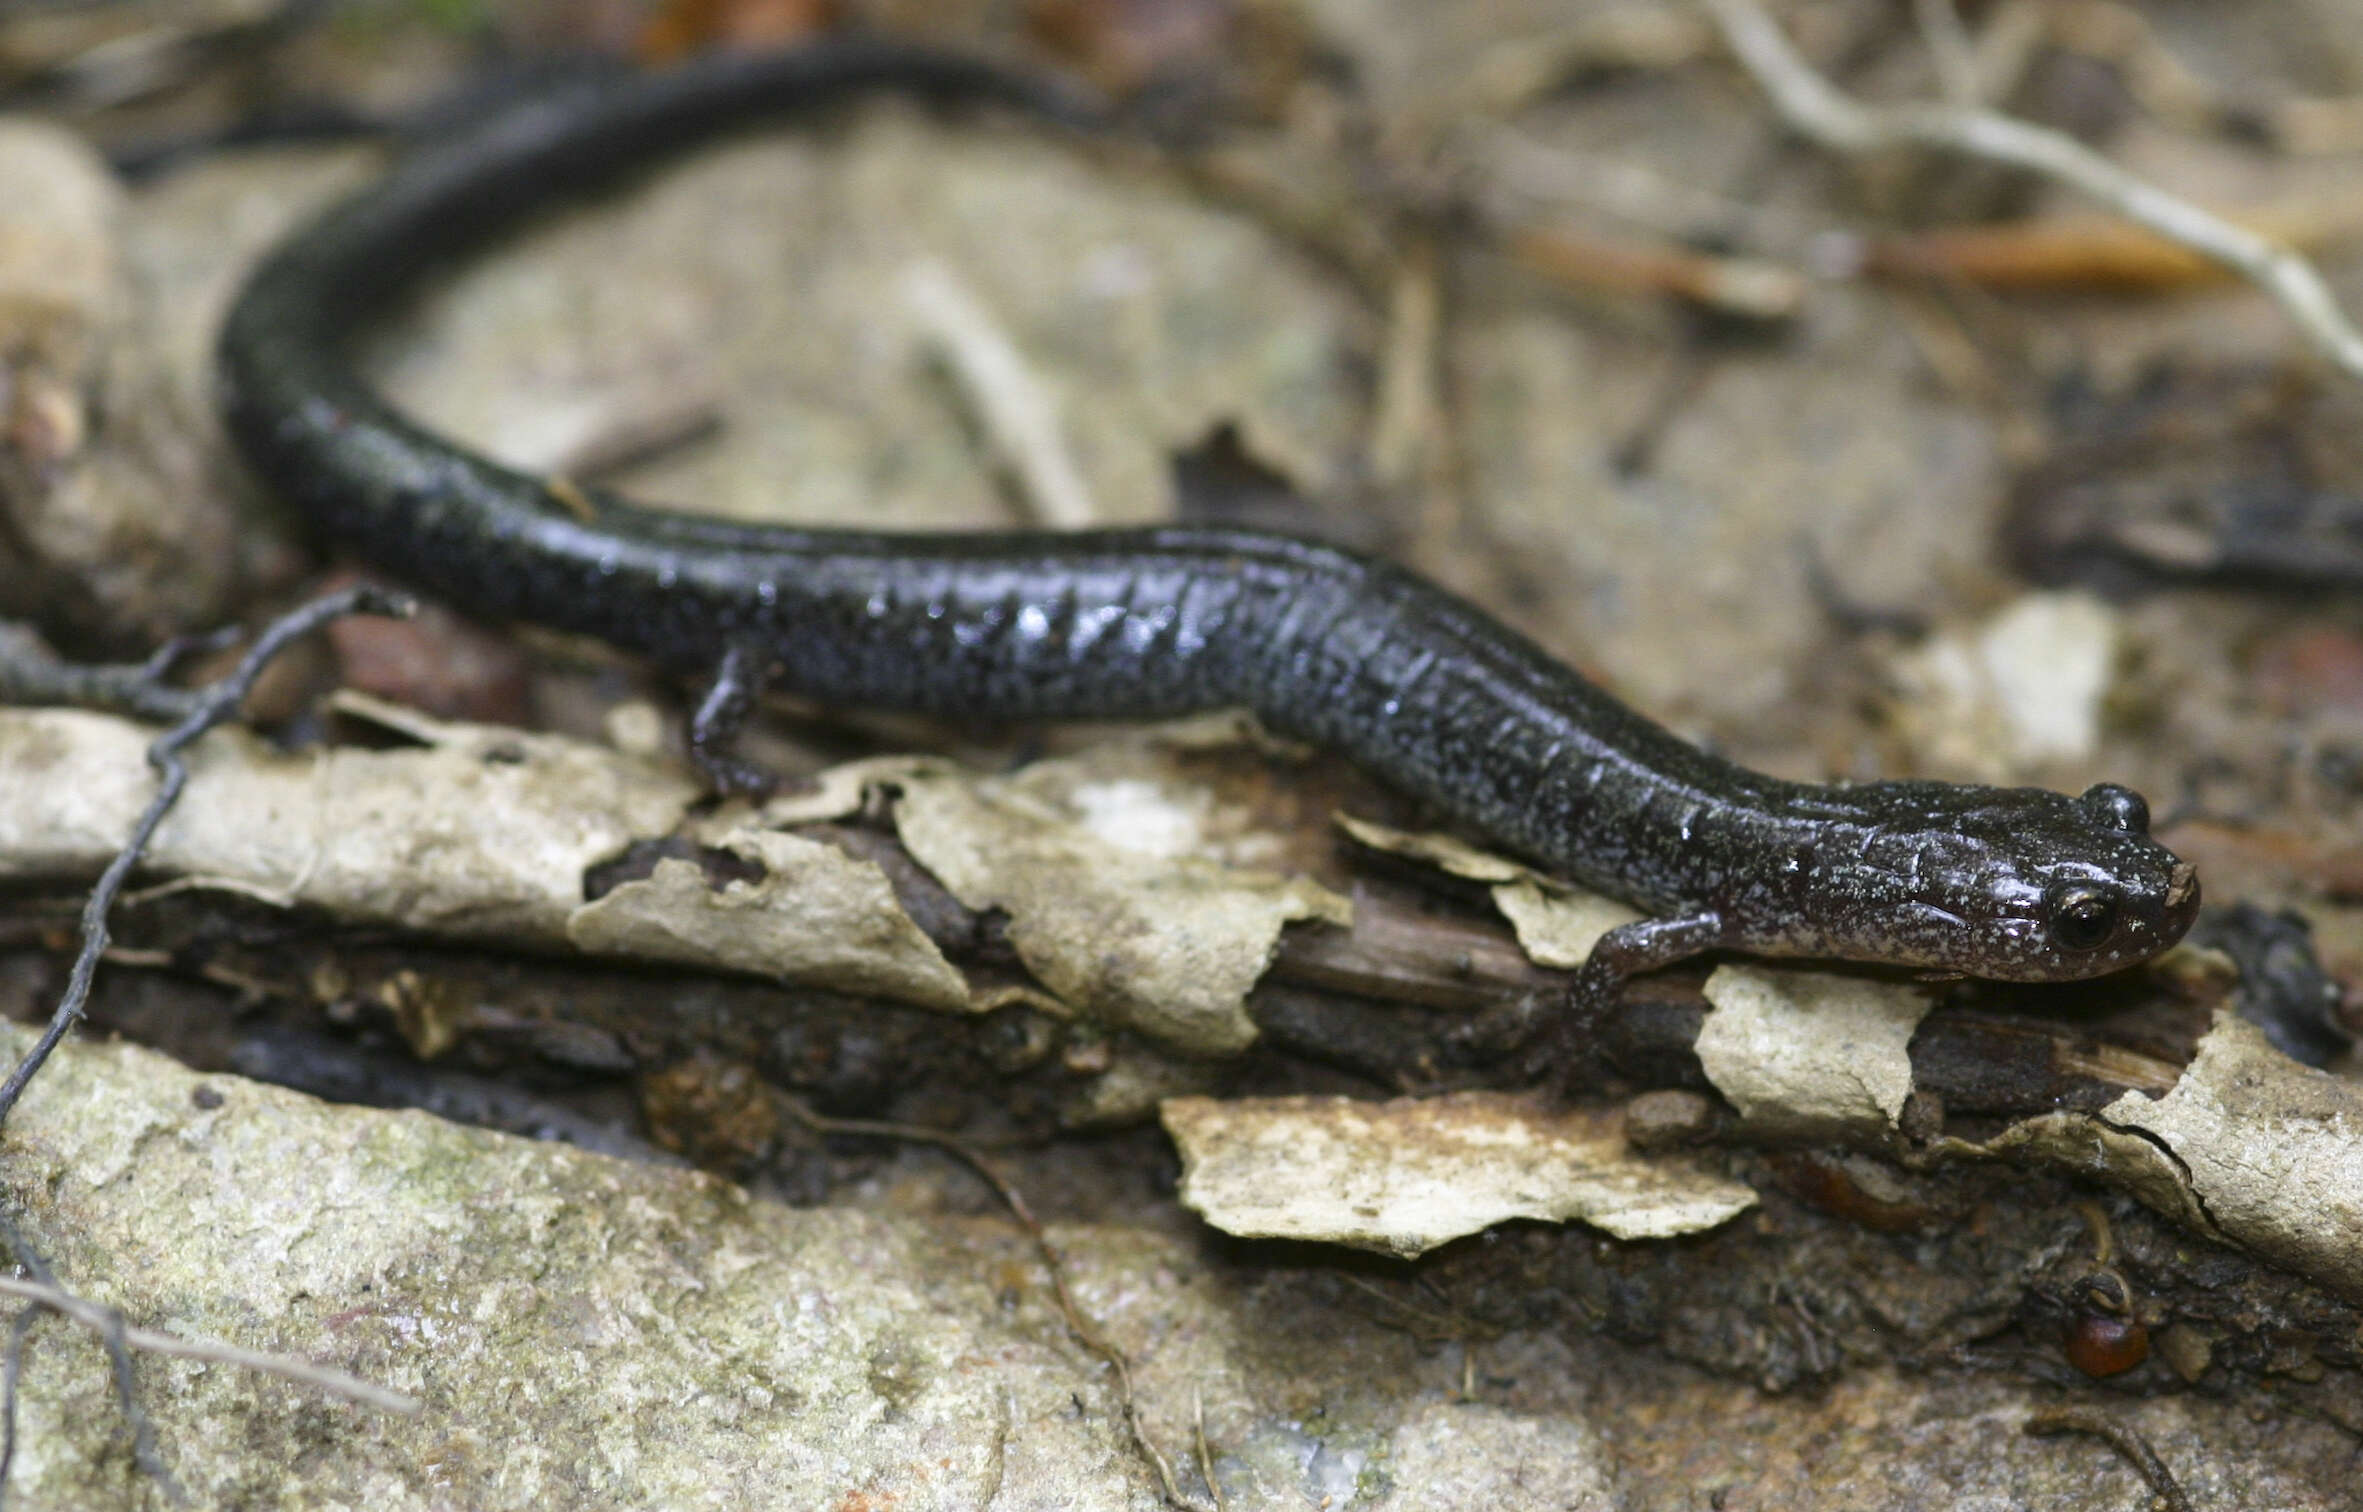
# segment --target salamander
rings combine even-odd
[[[752,697],[768,687],[839,705],[1008,721],[1158,717],[1242,705],[1275,731],[1327,747],[1541,868],[1633,903],[1648,916],[1607,933],[1576,977],[1573,1022],[1605,1012],[1627,976],[1710,950],[1868,962],[2014,981],[2076,980],[2133,966],[2175,943],[2194,919],[2201,893],[2193,868],[2149,837],[2146,804],[2130,789],[2105,783],[2078,795],[1916,780],[1818,784],[1771,778],[1685,744],[1471,604],[1386,561],[1284,534],[1213,528],[930,534],[761,527],[656,510],[499,466],[401,416],[355,370],[352,338],[447,256],[476,249],[524,214],[712,134],[880,90],[1011,107],[1072,131],[1098,124],[1093,107],[1053,84],[952,55],[856,41],[704,63],[538,99],[414,157],[286,240],[253,271],[219,338],[219,396],[229,432],[259,475],[300,506],[330,541],[472,613],[589,634],[711,683],[691,723],[692,752],[718,787],[753,784],[724,746]]]

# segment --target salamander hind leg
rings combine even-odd
[[[766,680],[763,656],[743,646],[734,646],[725,651],[706,690],[691,715],[687,733],[689,759],[707,785],[716,795],[761,798],[776,786],[775,776],[735,756],[731,750]]]
[[[1545,1080],[1565,1088],[1597,1058],[1603,1029],[1616,1009],[1627,978],[1665,967],[1715,947],[1723,937],[1723,917],[1711,909],[1635,921],[1608,931],[1596,943],[1567,994],[1540,1024],[1520,1055],[1519,1069],[1528,1080]]]

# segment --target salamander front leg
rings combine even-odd
[[[1723,919],[1715,910],[1700,910],[1693,913],[1635,921],[1610,930],[1597,941],[1557,1013],[1543,1023],[1521,1057],[1521,1070],[1528,1078],[1563,1081],[1597,1052],[1602,1030],[1616,1008],[1623,985],[1629,977],[1664,967],[1716,947],[1723,936]]]
[[[712,791],[719,795],[760,798],[777,785],[774,776],[733,756],[731,749],[766,681],[762,656],[744,646],[731,646],[722,656],[709,686],[692,714],[687,733],[689,759]]]

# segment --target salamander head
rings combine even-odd
[[[1888,958],[1989,979],[2020,981],[2065,981],[2106,974],[2144,962],[2177,942],[2191,925],[2201,901],[2195,869],[2149,838],[2147,806],[2138,794],[2114,784],[2100,784],[2073,798],[2046,790],[1959,788],[1917,783],[1888,785],[1915,822],[1889,826],[1865,847],[1863,860],[1899,890],[1879,899],[1880,885],[1866,887],[1859,921],[1870,934],[1893,931]]]

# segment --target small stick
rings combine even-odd
[[[102,1345],[110,1361],[110,1374],[120,1409],[131,1430],[135,1465],[157,1482],[173,1505],[186,1505],[186,1496],[156,1450],[151,1422],[138,1402],[129,1350],[118,1317],[115,1327],[100,1329]],[[0,1441],[0,1502],[4,1502],[7,1471],[13,1463],[16,1445],[16,1422],[23,1349],[43,1308],[39,1305],[22,1309],[13,1320],[5,1367],[0,1373],[0,1415],[5,1415],[5,1439]],[[63,1288],[50,1265],[10,1221],[0,1216],[0,1237],[31,1277],[33,1285],[63,1293]]]
[[[141,664],[80,665],[62,660],[32,630],[15,623],[0,623],[0,704],[69,705],[104,708],[140,719],[169,724],[184,718],[197,706],[199,691],[172,686],[164,680],[184,660],[224,648],[240,634],[234,625],[206,636],[175,636]]]
[[[1505,242],[1512,258],[1541,275],[1570,286],[1616,291],[1673,295],[1747,320],[1774,321],[1792,318],[1802,309],[1809,291],[1804,275],[1775,263],[1699,253],[1682,246],[1588,236],[1565,229],[1530,226],[1510,230]]]
[[[1388,293],[1386,334],[1381,350],[1367,458],[1371,474],[1382,487],[1406,490],[1420,482],[1438,423],[1439,344],[1445,327],[1443,273],[1433,242],[1414,237],[1398,258]]]
[[[1200,1471],[1208,1486],[1217,1512],[1228,1512],[1227,1498],[1216,1476],[1212,1453],[1206,1432],[1202,1389],[1193,1389],[1193,1412],[1195,1445]]]
[[[274,1355],[216,1341],[191,1339],[126,1324],[118,1310],[76,1295],[54,1285],[0,1276],[0,1293],[19,1297],[63,1315],[127,1347],[147,1353],[226,1364],[271,1374],[312,1387],[362,1406],[411,1417],[423,1410],[418,1398],[367,1382],[343,1371],[284,1356]]]
[[[994,452],[1007,467],[1036,523],[1053,529],[1081,529],[1105,521],[1060,435],[1055,401],[1030,371],[1018,349],[977,298],[936,261],[919,261],[904,272],[901,296],[931,347],[939,353]]]
[[[2102,1439],[2130,1463],[2171,1512],[2196,1512],[2192,1501],[2144,1435],[2136,1429],[2092,1411],[2076,1408],[2057,1408],[2031,1413],[2022,1429],[2028,1436],[2047,1437],[2079,1433]]]
[[[590,433],[573,441],[541,471],[575,480],[593,482],[666,456],[717,433],[724,422],[721,402],[708,381],[694,375],[685,390],[630,395],[628,408],[619,403]]]
[[[43,1287],[52,1295],[41,1298],[42,1304],[57,1307],[98,1332],[105,1344],[117,1401],[136,1406],[127,1416],[132,1436],[133,1459],[136,1466],[159,1485],[173,1506],[186,1506],[188,1497],[163,1461],[154,1436],[152,1422],[144,1410],[136,1410],[137,1393],[132,1361],[129,1328],[119,1312],[112,1309],[96,1309],[96,1317],[85,1317],[58,1304],[71,1295]]]
[[[1790,128],[1830,150],[1855,154],[1905,145],[1936,147],[2027,169],[2087,194],[2118,213],[2233,269],[2268,293],[2322,353],[2349,376],[2363,378],[2363,333],[2348,321],[2312,264],[2287,247],[2222,219],[2125,171],[2066,135],[1989,111],[1941,105],[1866,106],[1841,93],[1808,66],[1756,0],[1700,0],[1721,26],[1733,52],[1758,81]]]
[[[1495,213],[1497,219],[1513,222],[1528,218],[1527,201],[1555,210],[1571,206],[1645,228],[1691,248],[1708,239],[1747,259],[1805,262],[1826,232],[1825,226],[1784,207],[1758,204],[1679,180],[1668,173],[1609,154],[1584,152],[1543,140],[1508,124],[1470,134],[1470,153],[1485,171],[1489,187],[1519,204]]]
[[[1947,100],[1956,107],[1975,108],[1982,102],[1982,85],[1976,47],[1952,0],[1914,0],[1915,19],[1929,48],[1941,88]]]
[[[42,1316],[44,1310],[37,1306],[25,1306],[12,1317],[4,1360],[0,1360],[0,1506],[4,1506],[7,1481],[16,1454],[19,1385],[25,1348],[32,1325]]]

